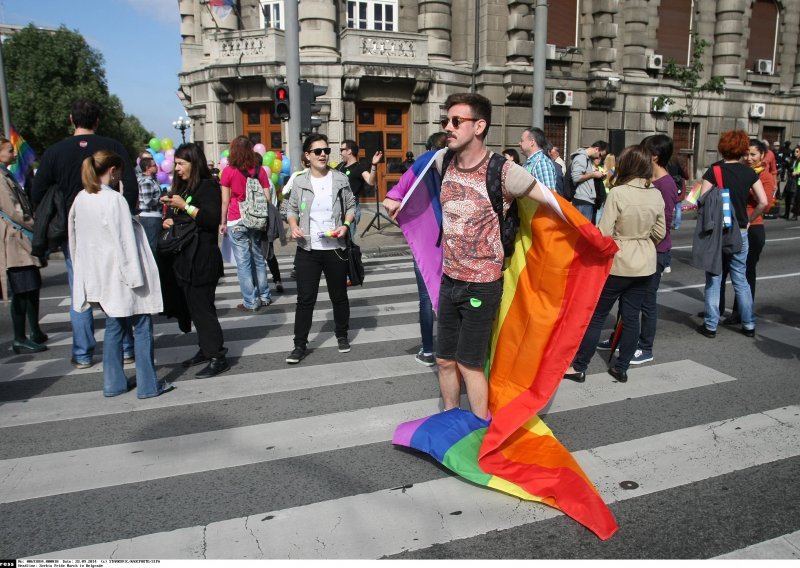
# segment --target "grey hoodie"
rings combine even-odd
[[[570,156],[571,162],[571,166],[570,170],[573,182],[576,186],[574,198],[572,199],[593,204],[596,196],[594,178],[591,178],[583,182],[578,185],[578,180],[587,173],[595,171],[591,159],[585,149],[581,148],[574,152]]]

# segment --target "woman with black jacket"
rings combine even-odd
[[[170,195],[161,199],[168,207],[168,213],[163,225],[165,229],[176,223],[195,223],[196,230],[193,242],[176,255],[173,264],[176,281],[183,290],[191,319],[197,331],[200,349],[195,356],[183,362],[184,368],[208,362],[207,366],[197,374],[197,378],[209,378],[226,371],[230,368],[225,356],[227,350],[223,345],[223,335],[214,304],[217,283],[223,274],[222,258],[217,239],[221,207],[221,193],[219,182],[212,177],[204,155],[198,146],[188,142],[177,149],[174,157],[175,171]]]

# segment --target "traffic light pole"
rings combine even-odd
[[[302,160],[302,148],[300,132],[301,110],[299,42],[298,0],[284,0],[285,18],[286,80],[289,91],[289,98],[290,118],[288,122],[287,147],[291,163],[292,172],[303,169]]]

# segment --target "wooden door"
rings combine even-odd
[[[409,149],[408,116],[408,105],[360,103],[357,108],[356,127],[356,139],[360,148],[359,161],[365,168],[369,169],[374,152],[380,148],[384,153],[384,160],[379,164],[377,172],[377,199],[382,202],[387,191],[395,185],[404,171],[403,164],[406,153]],[[366,187],[361,197],[361,202],[376,202],[376,189]]]
[[[279,151],[283,151],[282,138],[282,124],[279,118],[273,115],[273,103],[249,103],[242,106],[242,115],[243,135],[248,137],[254,145],[260,143],[264,145],[268,150]]]

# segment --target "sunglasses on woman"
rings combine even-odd
[[[308,151],[318,156],[320,156],[324,151],[325,155],[331,155],[331,150],[330,146],[325,148],[316,148]]]
[[[469,121],[476,121],[481,119],[479,118],[475,118],[455,116],[451,118],[441,118],[440,123],[442,129],[445,129],[448,123],[452,123],[454,129],[458,129],[462,122]]]

